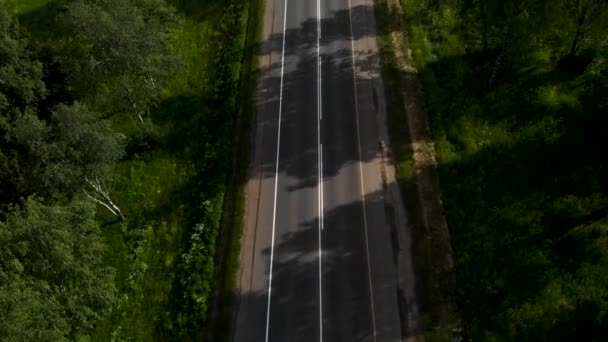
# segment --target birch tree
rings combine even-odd
[[[60,23],[68,33],[60,44],[59,59],[69,77],[69,82],[74,93],[84,101],[102,110],[106,117],[122,112],[133,113],[141,120],[158,99],[164,82],[178,69],[179,62],[169,50],[168,41],[168,32],[171,26],[177,22],[176,12],[163,1],[156,0],[77,0],[68,4],[65,14],[61,16]]]
[[[120,136],[113,131],[108,122],[99,118],[99,114],[89,109],[85,104],[75,103],[71,106],[60,105],[53,111],[50,124],[32,114],[22,115],[15,120],[11,132],[16,149],[25,149],[20,158],[20,171],[22,182],[21,187],[24,193],[42,193],[55,196],[78,193],[83,189],[91,189],[91,180],[97,180],[95,184],[101,184],[100,179],[105,179],[111,175],[114,166],[121,156],[123,150]],[[109,198],[109,193],[100,187],[94,187],[89,191],[99,192],[102,198]]]

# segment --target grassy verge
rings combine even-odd
[[[605,245],[607,228],[605,212],[608,201],[605,168],[608,162],[599,146],[606,146],[606,139],[595,127],[602,127],[606,121],[599,94],[607,89],[590,73],[583,53],[574,62],[563,59],[569,50],[569,42],[544,40],[540,29],[526,33],[542,42],[525,50],[512,51],[508,65],[494,82],[490,81],[499,52],[483,48],[481,42],[467,37],[483,36],[475,28],[477,23],[465,17],[459,4],[449,2],[438,8],[421,0],[403,1],[410,47],[425,90],[425,103],[430,119],[438,160],[446,211],[452,234],[459,281],[459,302],[466,324],[466,333],[472,340],[491,341],[515,340],[526,341],[575,339],[578,331],[585,330],[591,340],[606,333],[606,305],[608,277],[604,276],[608,267]],[[571,34],[564,23],[559,36],[566,37]]]
[[[414,263],[417,280],[417,291],[419,298],[420,323],[422,331],[419,337],[428,341],[449,341],[453,333],[460,330],[459,315],[455,306],[453,275],[453,269],[449,262],[452,256],[449,232],[442,213],[438,181],[432,157],[434,152],[430,143],[430,134],[424,123],[427,119],[424,110],[424,101],[419,91],[416,70],[412,68],[411,62],[406,50],[407,37],[401,11],[396,1],[386,0],[375,1],[375,7],[378,29],[378,40],[382,59],[383,77],[387,85],[387,89],[391,144],[395,154],[397,179],[404,197],[412,231]],[[406,110],[405,93],[408,93]],[[416,143],[418,152],[413,152]]]
[[[127,136],[127,157],[118,167],[118,172],[113,189],[116,202],[122,206],[128,221],[123,224],[109,224],[104,231],[111,253],[107,261],[117,270],[121,297],[113,313],[97,330],[94,340],[105,341],[112,338],[152,341],[195,340],[205,317],[213,280],[213,263],[228,170],[234,112],[230,89],[219,88],[216,83],[223,82],[229,87],[235,82],[229,70],[219,70],[213,66],[219,61],[234,69],[234,64],[223,51],[229,50],[234,42],[228,39],[218,41],[217,37],[227,28],[221,22],[228,14],[227,4],[206,4],[178,1],[173,3],[184,16],[184,21],[172,33],[172,47],[185,63],[185,67],[166,87],[158,107],[143,126],[128,114],[112,118],[115,129]],[[208,44],[215,39],[217,44]]]
[[[210,322],[210,341],[227,341],[231,335],[235,301],[237,294],[237,273],[240,267],[240,253],[245,205],[245,190],[250,160],[252,132],[254,127],[255,117],[253,98],[257,82],[259,58],[259,44],[262,27],[264,0],[248,0],[248,15],[240,81],[240,86],[238,102],[239,106],[239,112],[236,124],[231,177],[224,207],[218,254],[216,262],[217,269],[216,278],[216,301],[212,320]]]

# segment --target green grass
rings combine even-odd
[[[192,204],[187,200],[189,196],[183,192],[197,172],[191,164],[163,151],[156,151],[151,153],[148,161],[136,160],[120,163],[119,168],[119,176],[114,185],[115,201],[122,207],[128,220],[126,224],[117,224],[104,229],[106,238],[109,243],[110,257],[107,262],[117,269],[122,297],[118,310],[114,310],[113,316],[97,332],[97,340],[107,340],[109,335],[129,337],[139,340],[154,340],[158,322],[168,318],[162,316],[167,309],[171,290],[176,271],[176,264],[184,247],[182,235],[187,231],[191,224],[189,218]]]
[[[472,26],[455,17],[448,5],[421,13],[422,0],[403,0],[412,52],[425,90],[426,102],[437,151],[444,201],[453,239],[460,289],[460,305],[463,310],[468,335],[474,340],[492,341],[513,340],[560,340],[576,337],[576,329],[585,326],[590,336],[600,336],[608,319],[607,282],[608,258],[606,246],[608,225],[602,214],[608,203],[606,180],[605,137],[594,127],[606,123],[600,102],[606,89],[587,74],[567,63],[555,51],[564,51],[546,44],[530,51],[519,51],[493,88],[487,85],[497,55],[469,41],[461,33]]]
[[[32,12],[41,8],[45,6],[50,0],[0,0],[0,5],[9,10],[10,12],[22,15]]]
[[[248,6],[247,33],[244,46],[243,63],[240,76],[239,107],[239,117],[237,122],[235,144],[233,155],[233,164],[230,186],[228,191],[224,208],[222,226],[222,234],[220,238],[220,251],[222,255],[218,260],[217,286],[219,290],[217,313],[212,329],[212,341],[228,341],[232,333],[231,326],[234,315],[234,308],[237,291],[237,273],[240,267],[240,253],[245,205],[245,194],[251,151],[251,142],[255,119],[253,98],[257,81],[259,60],[259,43],[261,38],[264,4],[262,0],[250,0]]]
[[[586,51],[572,61],[562,56],[568,48],[546,44],[515,53],[506,70],[491,88],[488,83],[496,58],[496,51],[483,51],[479,42],[466,38],[477,26],[456,7],[459,3],[447,1],[439,8],[424,0],[402,0],[406,26],[401,28],[385,0],[375,2],[384,73],[388,93],[392,145],[396,156],[398,181],[406,198],[416,198],[412,159],[396,63],[389,33],[407,30],[409,45],[424,88],[425,105],[430,121],[437,153],[444,203],[453,241],[459,284],[459,306],[463,311],[466,335],[474,340],[491,341],[515,340],[524,341],[573,339],[582,326],[592,336],[603,336],[608,318],[608,277],[603,276],[608,270],[608,223],[606,219],[608,200],[605,149],[608,143],[598,127],[605,127],[606,117],[603,113],[606,85],[586,65],[594,51]],[[423,297],[421,311],[426,340],[449,340],[442,332],[432,331],[434,307],[427,305],[433,301],[425,292],[431,261],[417,212],[415,201],[408,201],[408,214],[414,218],[415,262]]]
[[[239,67],[237,61],[228,59],[222,49],[240,51],[238,39],[218,39],[226,26],[226,7],[217,4],[181,1],[175,3],[180,10],[187,13],[184,22],[172,32],[174,48],[186,63],[186,68],[172,80],[165,90],[159,107],[151,116],[152,125],[140,125],[135,118],[120,116],[114,118],[115,128],[129,138],[129,158],[119,165],[120,174],[114,185],[116,202],[125,212],[127,223],[110,225],[105,231],[112,252],[107,262],[118,269],[122,299],[110,318],[97,330],[94,340],[107,341],[110,337],[146,341],[197,340],[205,330],[204,326],[213,284],[213,259],[230,166],[230,158],[235,116],[236,83]],[[199,223],[204,225],[203,235],[204,249],[192,245],[193,228]],[[197,260],[195,264],[184,264],[183,255],[188,251]],[[230,88],[217,90],[217,81],[225,81]],[[216,67],[217,62],[229,67],[223,75]]]

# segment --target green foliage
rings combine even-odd
[[[33,198],[25,200],[22,208],[13,207],[4,222],[0,222],[0,311],[2,318],[0,322],[0,338],[4,341],[67,341],[77,336],[89,333],[96,323],[109,308],[114,296],[113,270],[102,265],[104,246],[99,234],[99,225],[94,219],[94,209],[90,203],[76,200],[64,205],[45,205]]]
[[[41,81],[42,75],[42,63],[36,60],[28,44],[28,35],[21,30],[17,21],[0,8],[0,60],[2,60],[2,65],[0,65],[0,129],[6,129],[8,124],[4,118],[28,112],[46,92],[45,84]]]
[[[98,0],[92,1],[77,0],[68,3],[66,11],[60,18],[60,23],[69,34],[64,35],[56,48],[59,61],[63,70],[69,77],[70,90],[80,98],[109,115],[119,112],[128,112],[140,115],[147,112],[160,96],[164,82],[178,69],[179,63],[175,56],[168,51],[168,30],[177,23],[177,17],[174,9],[161,0]]]
[[[10,341],[92,341],[124,340],[139,341],[198,340],[203,332],[214,282],[215,249],[230,162],[247,3],[243,1],[216,3],[177,0],[181,14],[161,0],[28,1],[0,3],[17,15],[34,36],[30,40],[12,16],[0,14],[0,135],[0,250],[8,256],[0,262],[0,339]],[[17,255],[12,245],[18,238],[30,243],[25,256]],[[124,220],[114,218],[103,205],[116,204],[124,214]],[[100,212],[87,200],[96,197]],[[23,210],[13,206],[27,197]],[[84,258],[79,247],[92,249]],[[30,242],[43,241],[35,250]],[[28,237],[30,229],[41,237]],[[36,260],[32,266],[23,260]]]
[[[42,7],[47,4],[50,0],[0,0],[0,7],[2,7],[10,13],[12,14],[14,13],[21,14],[30,12],[38,9]]]
[[[110,338],[117,340],[176,341],[199,340],[204,333],[211,290],[216,286],[214,275],[215,248],[229,167],[234,121],[236,113],[236,88],[242,55],[243,17],[247,8],[243,5],[189,3],[187,7],[193,11],[184,13],[185,19],[170,32],[172,51],[184,61],[185,68],[176,73],[165,88],[158,108],[151,111],[150,118],[154,124],[143,126],[131,116],[119,114],[112,118],[115,128],[128,137],[127,158],[118,164],[115,185],[116,202],[124,203],[128,222],[120,227],[113,225],[107,233],[114,249],[122,252],[112,260],[122,278],[121,286],[124,296],[119,307],[97,331],[94,340],[104,341]]]
[[[69,196],[81,189],[87,177],[106,177],[111,171],[113,164],[120,158],[122,148],[119,142],[119,138],[110,127],[108,122],[100,119],[100,115],[88,107],[77,102],[70,105],[60,103],[52,108],[48,108],[55,100],[47,99],[47,95],[52,96],[57,94],[46,90],[58,86],[44,74],[50,67],[34,57],[39,52],[30,46],[26,37],[19,28],[18,22],[1,11],[0,16],[0,54],[6,62],[0,68],[0,131],[2,135],[0,158],[2,167],[0,171],[0,189],[11,194],[1,201],[5,204],[17,201],[22,196],[27,196],[34,193],[52,197]]]
[[[179,310],[173,313],[173,321],[176,326],[171,328],[176,330],[175,337],[179,339],[197,340],[197,327],[204,325],[206,321],[206,315],[209,310],[210,295],[212,294],[215,256],[215,245],[218,234],[217,224],[209,222],[205,224],[197,224],[191,232],[188,250],[182,254],[178,270],[180,276],[179,283],[180,291],[183,295],[183,299],[180,303]],[[203,204],[209,216],[211,211],[210,201]]]
[[[0,216],[0,336],[3,341],[65,341],[89,334],[111,306],[115,291],[112,269],[102,264],[104,249],[93,205],[74,196],[82,187],[85,177],[92,175],[105,176],[122,153],[116,135],[106,122],[100,121],[96,114],[78,103],[70,105],[61,104],[54,108],[46,108],[49,90],[53,85],[44,78],[48,65],[38,59],[39,50],[32,46],[17,21],[0,9],[0,57],[4,63],[0,66],[0,187],[2,209]],[[44,195],[47,200],[33,198],[33,194]]]
[[[607,97],[605,24],[608,20],[605,3],[600,1],[444,1],[404,0],[411,46],[425,89],[426,101],[437,148],[446,208],[452,233],[461,290],[460,302],[467,325],[467,333],[474,340],[508,340],[527,341],[580,339],[594,341],[603,340],[607,333],[608,287],[608,251],[604,237],[608,210],[608,181],[605,170],[608,165],[605,152],[608,142],[602,128],[608,123],[606,115]]]
[[[110,173],[116,161],[120,158],[122,151],[118,136],[111,128],[108,121],[99,120],[99,116],[80,103],[75,103],[71,106],[59,105],[52,113],[49,124],[32,114],[23,115],[15,119],[10,135],[16,146],[21,151],[20,158],[20,172],[19,177],[22,181],[18,188],[25,188],[24,192],[52,193],[54,191],[66,194],[71,194],[81,189],[84,185],[87,178],[98,177],[104,177]]]

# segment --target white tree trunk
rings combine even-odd
[[[87,197],[99,204],[100,204],[110,211],[112,214],[118,217],[122,220],[126,219],[125,218],[119,207],[112,201],[108,191],[99,180],[97,177],[93,180],[86,178],[86,182],[90,185],[93,190],[93,193],[89,193],[86,189],[83,190]]]

